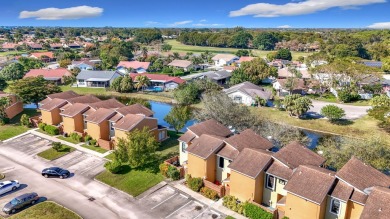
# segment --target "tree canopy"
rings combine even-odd
[[[17,80],[23,78],[23,77],[25,74],[24,68],[22,64],[18,63],[12,63],[4,67],[0,72],[0,77],[8,81],[11,80]]]
[[[176,132],[177,132],[183,128],[184,128],[186,123],[191,119],[191,109],[187,106],[174,106],[169,113],[165,116],[164,120],[174,128]]]
[[[267,78],[271,76],[277,76],[277,69],[273,67],[270,67],[263,59],[259,58],[256,58],[251,61],[247,62],[243,62],[239,68],[233,71],[232,76],[230,80],[230,84],[232,85],[240,83],[247,81],[249,81],[255,84],[259,84],[262,80]]]

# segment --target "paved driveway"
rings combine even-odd
[[[357,119],[367,115],[367,110],[371,108],[372,107],[366,106],[357,106],[341,104],[325,102],[320,101],[312,100],[313,104],[313,106],[308,112],[308,114],[314,117],[322,117],[320,114],[321,108],[327,105],[335,105],[343,109],[345,109],[344,110],[346,114],[345,119]]]

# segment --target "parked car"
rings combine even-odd
[[[43,170],[42,171],[42,176],[44,176],[46,178],[53,177],[57,177],[62,178],[60,179],[66,178],[70,176],[70,172],[67,170],[57,167],[49,167],[51,168],[47,168]]]
[[[32,205],[36,203],[39,199],[39,197],[37,193],[27,193],[13,199],[3,207],[2,211],[7,214],[12,214],[21,209],[29,205]]]
[[[17,180],[14,180],[10,181],[6,181],[0,182],[0,195],[2,195],[11,191],[15,191],[16,189],[20,187],[20,185],[18,181]]]

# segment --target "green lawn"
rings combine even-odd
[[[95,178],[107,184],[123,191],[133,196],[137,196],[141,194],[147,190],[165,179],[159,172],[159,168],[158,167],[160,163],[169,158],[178,154],[179,151],[177,138],[181,135],[174,132],[169,131],[170,138],[163,142],[157,152],[157,161],[152,162],[140,168],[132,169],[129,165],[125,165],[122,171],[117,174],[113,174],[108,171],[104,171]],[[111,153],[111,156],[107,156],[107,158],[112,158],[113,156]]]
[[[102,148],[98,146],[95,146],[84,144],[81,146],[90,150],[96,151],[96,152],[100,153],[104,154],[103,153],[107,152],[107,150]]]
[[[0,126],[0,140],[5,140],[13,137],[23,133],[29,130],[29,128],[25,127],[20,125],[20,116],[21,118],[22,114],[26,114],[30,116],[35,116],[39,114],[36,109],[24,109],[24,111],[12,119],[11,118],[10,123],[3,126]]]
[[[8,218],[11,219],[81,219],[81,217],[75,213],[70,211],[67,209],[53,202],[47,201],[45,202],[39,203],[20,212]]]
[[[70,137],[58,136],[60,137],[56,137],[61,140],[62,140],[75,144],[79,144],[80,142],[74,140]]]
[[[165,42],[171,45],[172,45],[172,52],[186,52],[201,53],[207,51],[214,53],[235,53],[238,49],[233,48],[229,48],[209,47],[199,46],[185,45],[175,40],[165,40]],[[294,60],[295,60],[300,56],[308,56],[312,54],[312,53],[301,52],[297,52],[291,51],[292,55]],[[262,57],[266,57],[266,55],[271,51],[253,50],[252,51],[255,56]]]
[[[63,148],[59,151],[57,151],[52,148],[50,148],[38,154],[38,156],[51,161],[59,158],[76,150],[75,149],[75,148],[63,145],[62,144]]]
[[[51,134],[44,131],[40,129],[37,129],[36,131],[46,135],[53,136],[57,136],[52,134]]]
[[[360,100],[348,103],[342,103],[332,94],[325,94],[325,95],[321,97],[318,95],[308,95],[310,98],[315,100],[327,102],[332,103],[336,103],[348,105],[359,106],[367,106],[371,105],[368,103],[371,101],[367,100]]]
[[[0,56],[4,56],[15,55],[13,56],[19,55],[27,52],[25,51],[9,51],[5,52],[0,52]]]

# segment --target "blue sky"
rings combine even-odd
[[[103,26],[126,27],[230,27],[241,26],[251,28],[287,27],[300,28],[363,28],[367,27],[380,28],[390,28],[390,18],[389,14],[390,4],[387,0],[265,0],[142,0],[138,1],[132,0],[4,0],[0,9],[0,26],[79,26],[98,27]]]

